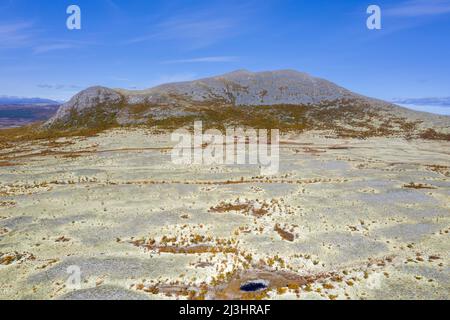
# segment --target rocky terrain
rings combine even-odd
[[[20,142],[0,150],[0,298],[21,299],[376,299],[448,299],[450,295],[450,196],[450,143],[445,141],[407,140],[401,138],[331,138],[318,132],[285,135],[281,138],[280,171],[276,176],[261,177],[257,166],[220,165],[174,165],[169,158],[172,145],[169,134],[141,128],[109,129],[96,136]],[[75,289],[67,284],[74,266],[81,271],[81,285]],[[246,288],[260,288],[254,292]]]
[[[0,130],[0,299],[401,299],[450,299],[450,117],[414,112],[391,104],[357,95],[326,81],[292,71],[257,73],[239,71],[217,77],[190,82],[166,85],[139,92],[94,87],[81,92],[67,103],[46,123],[18,129]],[[195,120],[203,120],[204,127],[221,129],[235,125],[280,130],[280,171],[276,174],[262,177],[258,165],[174,164],[171,160],[171,131],[183,127],[192,127]],[[80,283],[73,287],[73,270],[80,270]]]

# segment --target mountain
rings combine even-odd
[[[79,93],[61,107],[56,114],[45,124],[45,128],[63,129],[85,127],[104,127],[116,125],[145,124],[172,127],[187,125],[197,119],[202,120],[209,125],[218,125],[235,124],[268,128],[275,127],[288,130],[318,129],[338,131],[342,134],[352,135],[356,132],[367,136],[394,133],[410,134],[414,131],[436,128],[443,132],[448,133],[450,118],[412,111],[389,103],[356,94],[329,81],[291,70],[285,70],[255,73],[245,70],[239,70],[219,76],[192,81],[167,84],[145,90],[137,91],[99,87],[91,87]]]
[[[254,105],[262,105],[293,104],[293,105],[317,103],[324,100],[332,100],[344,98],[350,98],[354,95],[349,91],[323,79],[315,78],[305,73],[288,70],[254,73],[244,70],[239,70],[221,76],[194,81],[162,85],[142,93],[147,96],[160,93],[171,94],[186,96],[195,101],[208,101],[219,99],[237,106]]]
[[[45,105],[58,105],[62,103],[60,102],[48,99],[38,98],[27,98],[23,97],[7,96],[0,96],[0,105],[38,105],[36,104]]]

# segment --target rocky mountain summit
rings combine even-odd
[[[224,75],[192,81],[166,84],[142,91],[131,91],[119,89],[111,89],[103,87],[91,87],[79,93],[63,106],[49,123],[68,120],[73,116],[74,112],[83,113],[88,110],[105,104],[103,111],[106,115],[117,112],[119,104],[133,105],[146,104],[176,105],[185,102],[197,103],[216,102],[238,106],[278,105],[285,104],[295,105],[312,104],[346,98],[356,98],[355,94],[328,81],[313,77],[305,73],[288,70],[254,73],[244,70],[239,70]]]
[[[318,103],[325,100],[332,100],[355,97],[353,93],[330,82],[325,80],[313,77],[305,73],[289,70],[253,73],[245,70],[240,70],[223,75],[194,81],[169,84],[163,85],[146,91],[143,95],[161,94],[173,94],[188,97],[195,101],[207,101],[220,99],[228,103],[238,106],[271,105],[284,104],[298,105]]]
[[[187,124],[195,119],[204,120],[211,123],[238,123],[247,125],[271,127],[289,124],[287,129],[328,129],[353,130],[357,128],[373,131],[395,131],[420,127],[423,130],[437,127],[441,132],[448,133],[450,129],[450,117],[434,115],[411,111],[386,102],[361,96],[326,80],[314,77],[307,74],[291,70],[285,70],[255,73],[245,70],[238,70],[224,75],[192,81],[166,84],[145,90],[134,91],[101,87],[91,87],[79,93],[60,108],[56,115],[45,124],[45,128],[95,127],[113,125],[147,124],[162,125],[169,123],[174,126]]]

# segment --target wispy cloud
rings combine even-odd
[[[72,43],[51,43],[53,44],[39,45],[33,48],[33,52],[36,54],[40,54],[45,53],[52,51],[70,49],[75,48],[78,46]]]
[[[25,22],[4,23],[0,23],[0,49],[19,49],[23,48],[31,50],[35,54],[41,54],[53,51],[71,49],[80,47],[89,44],[88,42],[59,40],[53,39],[47,39],[41,36],[44,34],[43,30],[36,27],[34,22]]]
[[[39,84],[36,86],[42,89],[46,89],[63,90],[78,90],[84,88],[81,86],[77,85],[55,84]]]
[[[229,6],[217,6],[186,12],[179,12],[155,22],[151,27],[139,35],[124,42],[124,44],[132,44],[161,41],[171,41],[185,49],[197,49],[209,46],[228,38],[241,34],[244,30],[244,20],[248,18],[250,10],[246,5],[232,5],[231,2]]]
[[[0,24],[0,48],[15,48],[22,47],[26,46],[30,44],[33,38],[33,22],[15,22],[13,23]]]
[[[237,61],[239,57],[231,56],[211,56],[209,57],[203,57],[186,59],[170,60],[164,61],[161,63],[166,64],[176,64],[195,63],[204,63],[225,62],[230,62]]]
[[[95,41],[85,41],[63,40],[58,40],[54,39],[52,40],[49,39],[45,40],[41,40],[39,45],[33,45],[33,54],[40,54],[47,53],[52,51],[56,51],[72,49],[79,49],[87,46],[98,45]]]
[[[110,78],[112,79],[110,80],[121,82],[131,82],[131,79],[126,78],[124,77],[120,77],[114,76]]]
[[[384,13],[389,16],[404,17],[410,17],[431,16],[447,14],[450,14],[450,0],[410,0],[391,7],[385,10]]]
[[[115,10],[120,10],[120,8],[116,3],[115,1],[111,0],[104,0],[107,6],[112,9]]]
[[[126,44],[132,44],[145,42],[153,40],[180,41],[194,48],[198,48],[205,47],[229,36],[233,31],[234,22],[229,19],[208,19],[202,20],[195,18],[174,18],[157,25],[154,32],[138,37],[126,41]]]

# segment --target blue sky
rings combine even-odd
[[[35,96],[65,100],[82,89],[92,85],[129,88],[146,88],[165,82],[189,80],[223,73],[238,69],[257,71],[277,69],[295,69],[328,79],[358,93],[388,100],[399,98],[450,97],[450,0],[416,0],[394,1],[331,0],[303,1],[299,0],[245,1],[98,0],[0,0],[0,95]],[[82,30],[68,30],[66,26],[66,8],[73,3],[80,6],[82,14]],[[367,7],[373,3],[382,8],[382,30],[368,30],[366,26]]]

